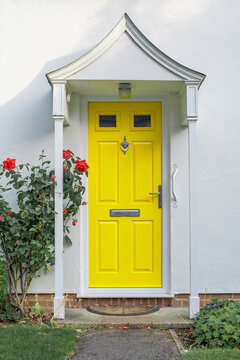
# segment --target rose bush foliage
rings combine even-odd
[[[16,166],[16,159],[6,159],[0,167],[0,178],[2,181],[0,184],[0,246],[2,255],[7,264],[9,283],[9,296],[12,304],[18,308],[24,316],[24,300],[29,287],[33,278],[38,275],[40,270],[50,271],[50,267],[54,264],[54,223],[55,219],[54,200],[54,187],[58,179],[54,176],[54,171],[51,167],[51,162],[47,160],[43,152],[39,157],[40,165],[21,164]],[[74,156],[70,150],[63,150],[63,192],[64,204],[63,213],[64,239],[66,243],[71,244],[71,240],[69,236],[71,226],[77,225],[76,215],[80,206],[87,204],[83,200],[85,189],[82,180],[83,173],[87,176],[88,165],[86,161]],[[6,192],[15,189],[15,196],[16,202],[12,208],[6,200]]]

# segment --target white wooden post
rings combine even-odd
[[[198,83],[186,82],[186,121],[188,124],[188,146],[189,168],[189,230],[190,252],[190,286],[189,309],[189,317],[190,319],[194,318],[200,309],[200,300],[198,291],[199,287],[198,268],[198,243],[197,212],[197,192],[196,169],[196,123],[198,119]]]
[[[56,211],[55,220],[55,286],[54,309],[54,317],[58,319],[64,319],[65,315],[65,311],[63,289],[63,151],[63,123],[65,119],[66,105],[66,81],[53,81],[53,117],[55,125],[55,174],[56,178],[55,195],[55,213]]]

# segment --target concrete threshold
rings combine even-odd
[[[94,314],[85,309],[81,308],[80,309],[74,308],[66,308],[66,316],[64,320],[60,320],[59,322],[67,324],[75,324],[80,326],[89,327],[95,325],[101,325],[105,326],[110,325],[131,325],[150,326],[154,328],[187,328],[194,322],[188,318],[188,308],[180,307],[164,307],[166,308],[161,308],[156,312],[149,314],[144,315],[122,316],[107,316]]]

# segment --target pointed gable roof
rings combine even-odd
[[[117,44],[123,35],[127,35],[137,47],[155,63],[169,74],[169,80],[176,80],[191,81],[195,82],[200,86],[205,77],[205,75],[199,72],[193,70],[175,61],[160,50],[147,39],[131,20],[129,16],[125,13],[121,19],[112,31],[99,43],[84,55],[73,62],[61,68],[51,72],[46,75],[51,84],[54,80],[59,80],[78,79],[77,75],[84,69],[98,60]],[[101,74],[101,80],[105,74]],[[167,80],[164,76],[162,80]]]

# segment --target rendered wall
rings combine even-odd
[[[116,24],[125,11],[139,28],[154,44],[171,57],[183,64],[208,75],[199,92],[199,121],[197,127],[198,205],[199,227],[199,260],[200,292],[240,292],[239,274],[240,270],[239,224],[240,204],[239,180],[240,176],[239,143],[240,122],[239,117],[239,40],[240,36],[239,19],[240,4],[234,0],[201,0],[197,1],[187,0],[137,0],[130,2],[126,0],[89,0],[47,1],[35,2],[28,0],[17,2],[10,0],[0,3],[0,45],[1,51],[0,64],[2,70],[0,92],[0,120],[1,124],[0,161],[8,157],[16,157],[18,162],[27,161],[34,162],[43,147],[53,160],[53,149],[54,129],[51,115],[52,107],[52,90],[45,77],[46,73],[56,69],[72,61],[100,41]],[[187,192],[188,181],[187,170],[187,129],[181,127],[178,115],[178,98],[172,97],[170,116],[171,142],[171,171],[174,163],[179,165],[176,188],[179,195],[179,207],[175,209],[171,208],[172,223],[171,234],[171,262],[172,292],[188,292],[188,274],[189,268],[188,239],[185,235],[187,230],[188,218],[187,205],[188,201]],[[77,291],[79,282],[79,253],[78,230],[76,226],[73,236],[73,246],[65,250],[64,262],[65,266],[64,283],[65,291],[73,292]],[[79,117],[79,95],[73,95],[71,106],[71,126],[64,130],[65,146],[78,153],[81,146],[78,141]],[[46,292],[54,292],[54,273],[52,272],[33,283],[31,291]]]

